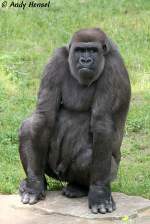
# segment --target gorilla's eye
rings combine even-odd
[[[89,51],[92,53],[97,53],[98,51],[99,50],[95,47],[91,47],[90,49],[89,47]]]
[[[75,52],[79,52],[77,53],[81,52],[81,53],[85,52],[85,48],[80,47],[76,47],[75,50]]]

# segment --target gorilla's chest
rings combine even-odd
[[[64,82],[62,86],[62,103],[64,107],[65,108],[69,110],[78,111],[89,111],[91,107],[93,101],[95,90],[95,83],[94,83],[90,86],[85,86],[81,85],[72,77],[68,77],[68,79],[64,80]]]

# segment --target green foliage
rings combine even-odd
[[[19,181],[25,176],[19,159],[18,150],[18,131],[21,121],[31,113],[35,106],[40,77],[44,65],[54,49],[67,43],[73,32],[80,28],[89,27],[100,27],[104,30],[116,41],[123,56],[129,71],[132,87],[132,100],[125,131],[125,135],[122,147],[122,160],[117,181],[113,185],[113,190],[150,197],[150,179],[149,170],[150,154],[149,150],[150,144],[150,50],[150,0],[113,0],[109,1],[103,0],[73,0],[55,1],[53,0],[49,9],[26,8],[25,10],[19,9],[0,9],[0,110],[0,192],[10,193],[17,192]],[[61,187],[60,183],[48,178],[50,189],[57,189]]]

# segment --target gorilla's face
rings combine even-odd
[[[75,79],[76,78],[79,82],[80,84],[85,85],[89,85],[94,81],[98,79],[103,70],[105,62],[104,54],[104,50],[102,46],[99,42],[76,42],[71,45],[69,53],[69,64],[71,72],[71,73]]]

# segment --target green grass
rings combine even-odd
[[[126,64],[129,71],[132,87],[132,101],[127,121],[124,139],[122,146],[122,160],[117,181],[113,185],[113,190],[123,192],[134,195],[139,195],[150,198],[150,105],[150,6],[150,0],[112,0],[108,2],[107,0],[73,0],[69,1],[53,0],[49,9],[32,9],[27,8],[23,11],[22,9],[0,9],[0,192],[5,193],[12,193],[17,192],[19,181],[25,176],[19,159],[18,150],[18,129],[22,120],[26,117],[30,115],[35,106],[40,77],[44,66],[48,59],[54,49],[67,43],[73,32],[80,28],[89,27],[100,27],[107,32],[112,39],[116,41],[124,58]],[[50,188],[55,189],[61,187],[60,183],[53,180],[49,180]]]

